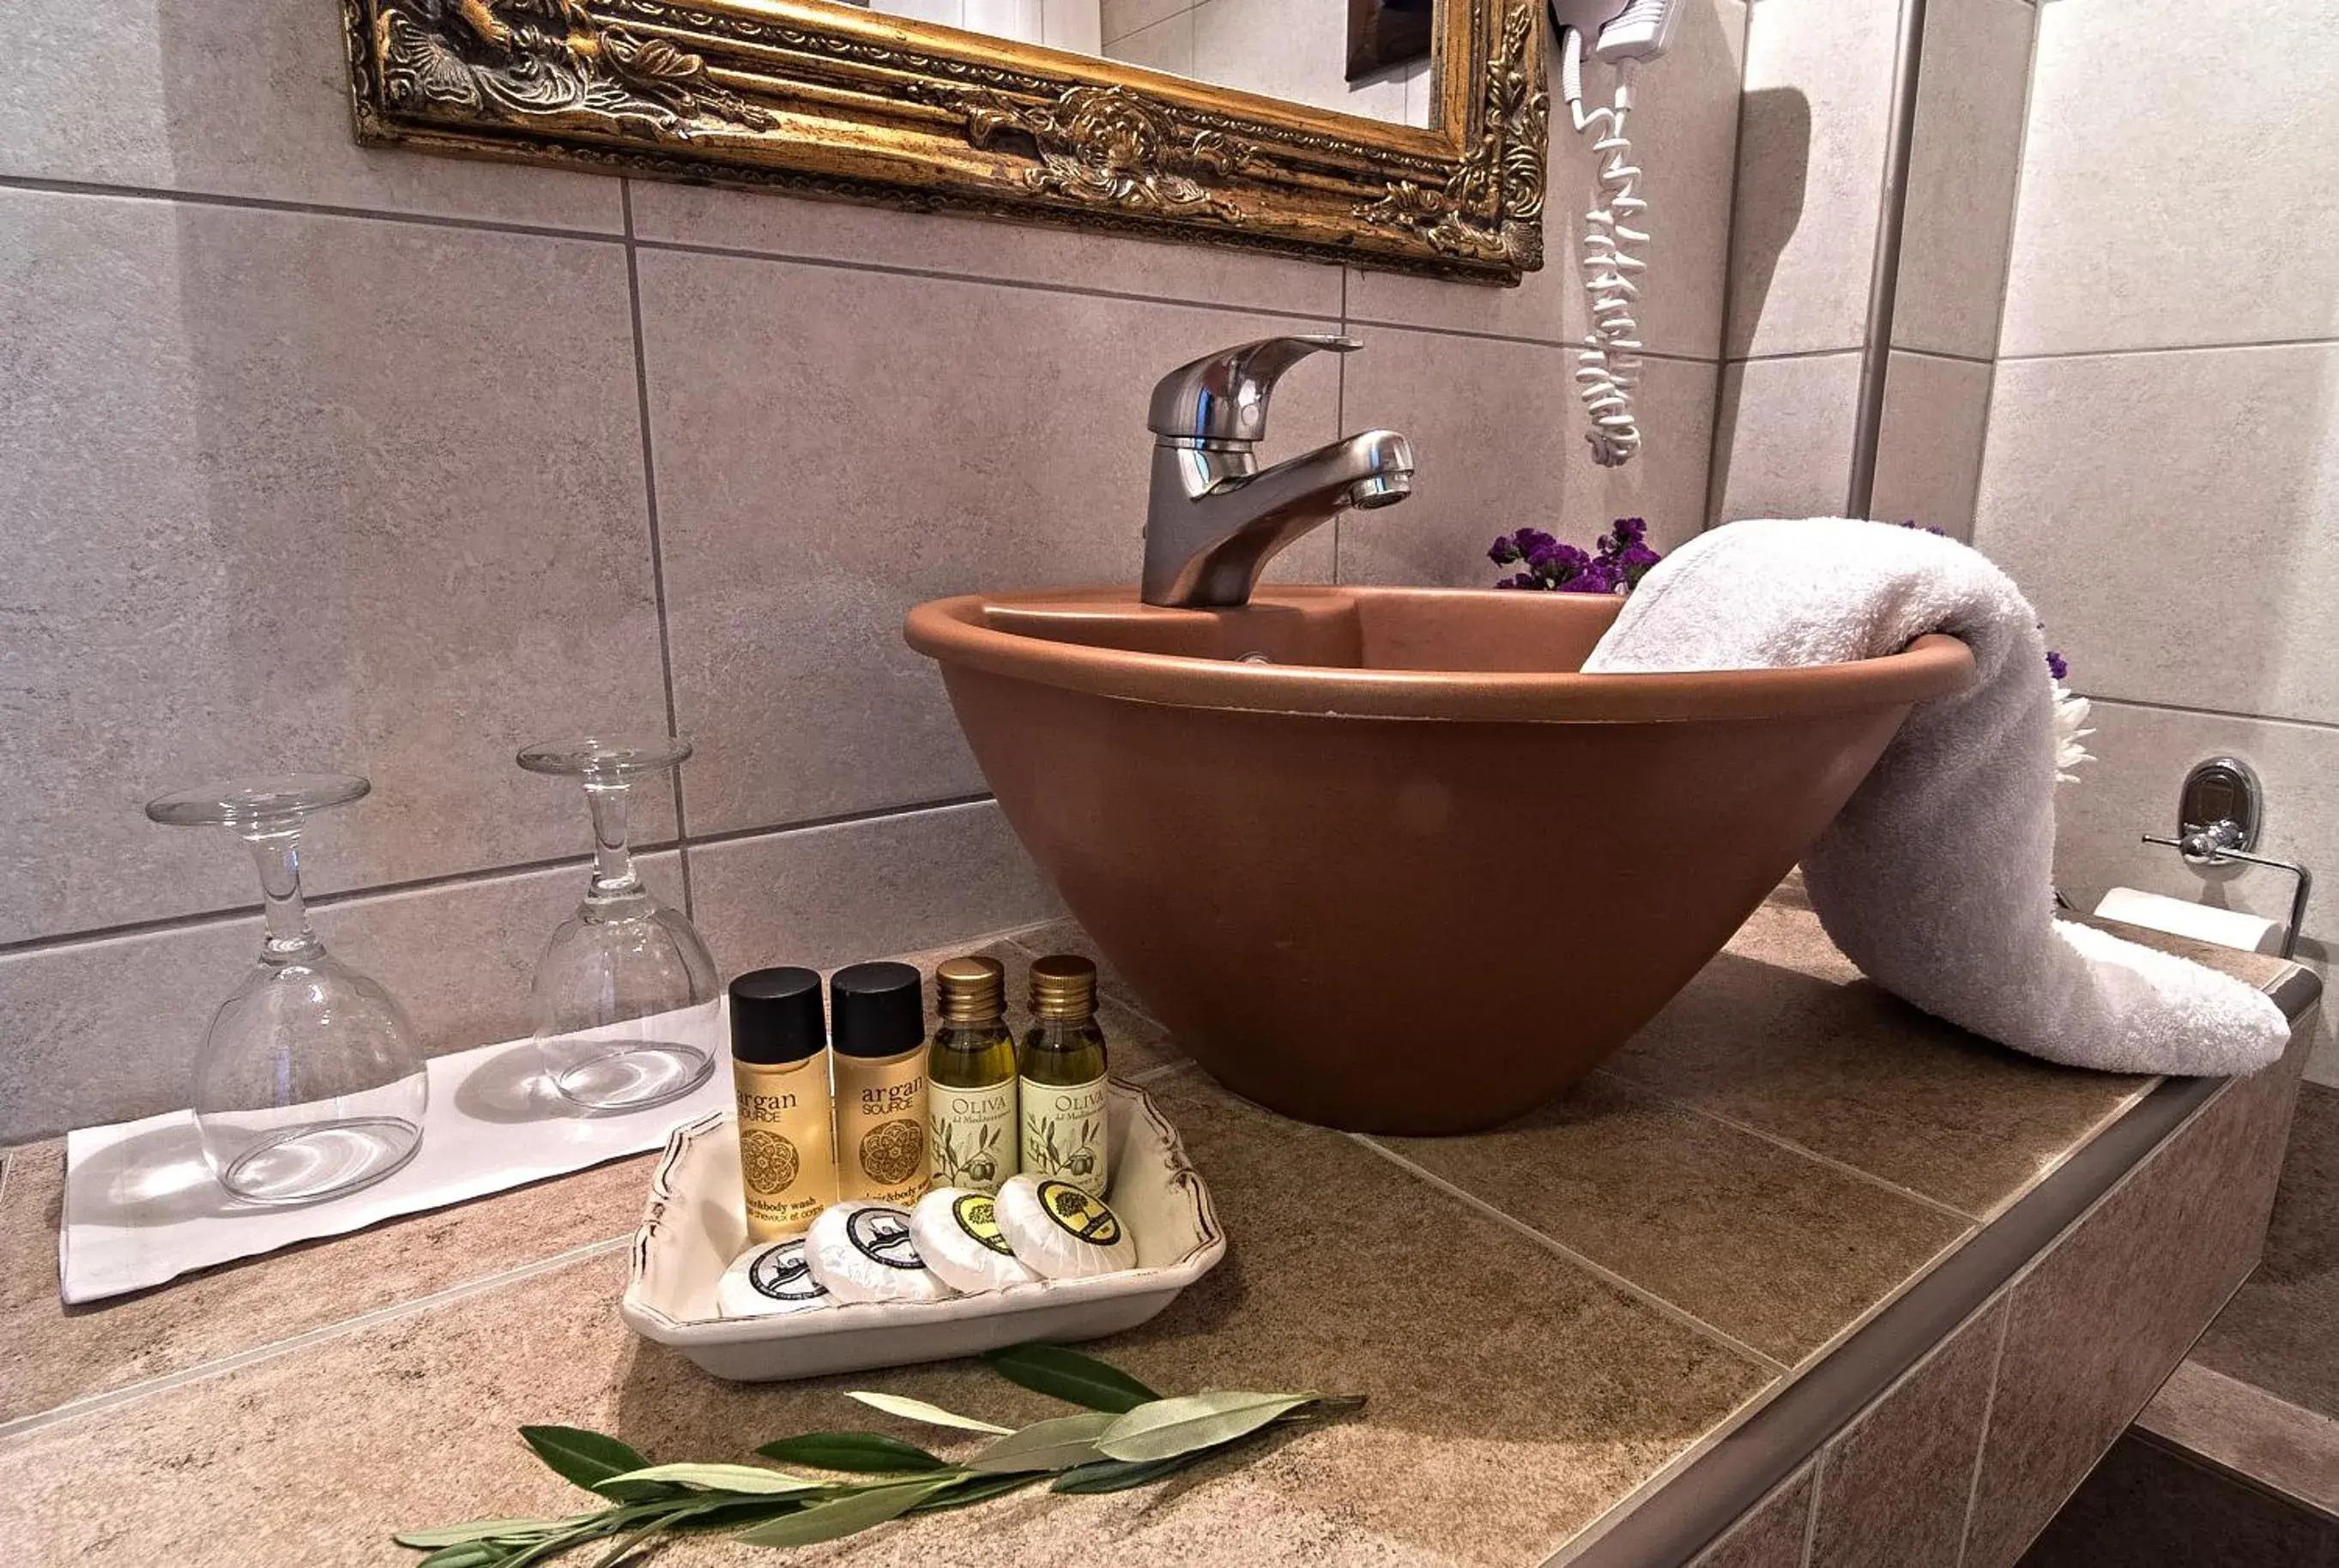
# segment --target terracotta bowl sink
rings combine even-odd
[[[1608,597],[1490,591],[1302,587],[1266,590],[1237,610],[1160,610],[1113,589],[959,597],[921,606],[907,617],[908,642],[940,663],[959,720],[1011,824],[1076,917],[1150,1009],[1207,1070],[1239,1093],[1294,1117],[1342,1129],[1401,1133],[1458,1133],[1509,1119],[1573,1085],[1644,1023],[1712,957],[1841,807],[1917,701],[1960,689],[1973,672],[1964,644],[1932,636],[1888,658],[1798,669],[1675,675],[1577,674],[1619,604]]]

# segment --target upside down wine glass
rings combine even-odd
[[[147,804],[147,815],[160,824],[226,827],[244,842],[256,862],[263,896],[265,935],[255,965],[214,1014],[197,1055],[192,1109],[204,1159],[221,1185],[236,1198],[256,1205],[292,1206],[340,1196],[377,1183],[409,1163],[420,1146],[429,1090],[424,1059],[401,1009],[381,986],[328,954],[309,923],[300,885],[300,840],[307,815],[364,797],[370,786],[364,778],[328,774],[291,774],[244,780],[174,794]]]
[[[530,745],[516,759],[526,771],[580,779],[591,817],[596,859],[587,892],[576,914],[555,930],[538,964],[533,989],[536,1038],[545,1081],[566,1108],[579,1114],[617,1113],[650,1108],[688,1095],[710,1076],[718,1060],[720,993],[713,958],[686,916],[658,902],[645,888],[628,850],[627,804],[633,782],[670,772],[692,754],[687,742],[661,738],[631,743],[592,739]]]

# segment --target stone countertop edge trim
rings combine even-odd
[[[2234,1080],[2167,1078],[1928,1275],[1709,1449],[1604,1526],[1596,1524],[1546,1561],[1545,1568],[1638,1568],[1688,1563],[1815,1456],[1837,1433],[1986,1305]],[[2322,983],[2313,972],[2295,964],[2264,987],[2295,1027],[2321,1000]]]

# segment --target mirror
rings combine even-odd
[[[1043,45],[1319,109],[1424,128],[1431,123],[1430,80],[1435,0],[871,0],[873,11],[973,31],[1008,42]]]
[[[611,173],[777,185],[807,193],[1186,237],[1504,284],[1543,264],[1541,213],[1549,104],[1544,78],[1544,0],[875,0],[871,7],[824,0],[343,0],[359,135],[365,142],[553,163]]]

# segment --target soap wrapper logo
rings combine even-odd
[[[829,1294],[811,1275],[804,1242],[799,1238],[770,1247],[755,1257],[747,1271],[751,1287],[766,1298],[790,1303],[815,1301]]]
[[[925,1265],[913,1242],[910,1228],[910,1216],[901,1209],[872,1205],[854,1212],[847,1220],[846,1234],[850,1244],[864,1256],[885,1267],[904,1271],[923,1270]]]
[[[1085,1085],[1043,1085],[1024,1078],[1020,1084],[1023,1122],[1021,1170],[1064,1182],[1100,1198],[1109,1184],[1107,1148],[1107,1080],[1100,1077]]]
[[[952,1200],[951,1213],[957,1225],[968,1237],[996,1254],[1012,1257],[1015,1255],[997,1222],[995,1199],[992,1196],[970,1193]]]
[[[1006,1177],[1015,1173],[1016,1085],[1012,1080],[988,1089],[961,1090],[936,1086],[930,1092],[930,1136],[937,1184],[993,1194]]]
[[[1080,1239],[1098,1247],[1110,1247],[1119,1244],[1123,1234],[1118,1217],[1098,1198],[1070,1183],[1047,1179],[1039,1185],[1038,1195],[1042,1210],[1061,1228]]]

